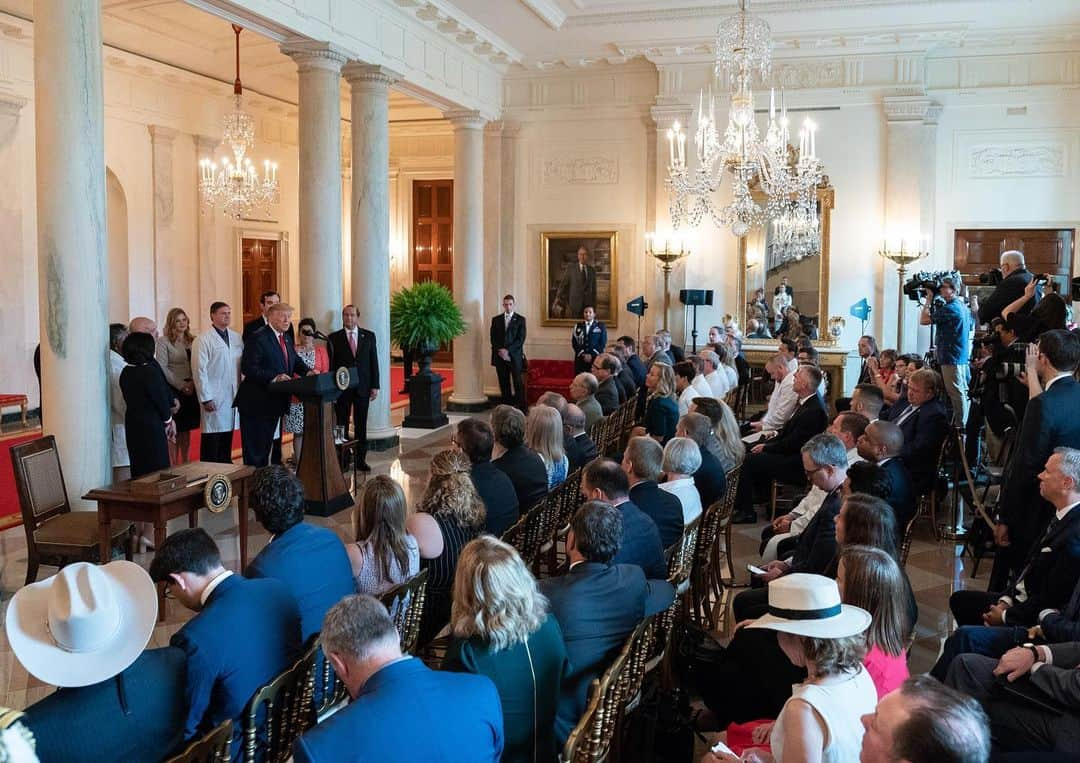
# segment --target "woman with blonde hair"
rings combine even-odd
[[[378,475],[367,481],[354,513],[354,542],[346,545],[358,593],[378,596],[393,586],[403,582],[419,572],[420,552],[417,539],[406,531],[407,506],[404,492],[397,482],[385,475]]]
[[[453,638],[443,664],[443,669],[485,675],[493,681],[499,694],[503,711],[505,745],[501,761],[517,763],[551,762],[557,758],[554,724],[562,680],[570,670],[562,633],[557,621],[548,611],[548,603],[526,565],[513,547],[486,534],[470,542],[460,556],[454,583],[451,628]]]
[[[195,337],[190,330],[190,320],[183,308],[175,307],[168,311],[162,335],[156,339],[155,359],[162,370],[174,396],[180,402],[180,408],[172,415],[177,427],[175,441],[170,443],[170,457],[173,464],[186,463],[189,457],[190,432],[200,425],[200,411],[194,388],[191,364],[191,347]]]
[[[444,450],[434,456],[430,465],[430,481],[417,509],[407,520],[405,529],[416,538],[419,547],[421,568],[430,570],[420,632],[420,645],[429,642],[449,620],[454,576],[459,556],[464,546],[481,532],[486,516],[485,507],[471,480],[471,463],[465,454],[457,450]]]
[[[543,461],[547,472],[547,486],[549,491],[565,480],[569,470],[569,462],[563,447],[563,431],[562,418],[558,411],[546,405],[535,405],[529,411],[526,423],[525,444],[539,455]]]
[[[675,434],[679,416],[674,372],[671,365],[661,362],[654,362],[646,375],[645,385],[648,393],[642,426],[635,427],[632,436],[651,436],[663,445]]]

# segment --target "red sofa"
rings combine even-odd
[[[569,388],[574,376],[574,362],[570,360],[559,360],[535,359],[529,358],[526,379],[526,400],[529,405],[534,404],[543,393],[549,391],[554,391],[569,399]]]

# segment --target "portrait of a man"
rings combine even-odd
[[[616,243],[616,232],[595,233],[543,233],[542,238],[542,250],[544,257],[544,292],[546,296],[543,319],[545,325],[572,325],[581,319],[584,308],[591,305],[595,310],[597,319],[614,326],[615,317],[613,309],[615,294],[613,275]]]

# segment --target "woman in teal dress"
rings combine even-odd
[[[644,417],[641,425],[634,428],[631,436],[650,436],[664,446],[675,434],[679,417],[673,368],[669,365],[661,362],[654,362],[648,372],[645,383],[648,394]]]
[[[459,559],[455,578],[451,622],[453,639],[443,664],[443,669],[485,675],[495,683],[502,703],[505,745],[501,761],[519,763],[549,763],[557,758],[554,724],[561,683],[569,668],[563,637],[557,620],[548,613],[548,601],[539,591],[535,580],[514,548],[490,535],[483,535],[467,544]]]

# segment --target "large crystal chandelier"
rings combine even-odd
[[[233,110],[225,116],[222,144],[231,151],[232,158],[222,158],[220,168],[214,160],[205,158],[200,161],[199,191],[203,203],[209,207],[220,207],[224,215],[237,219],[245,217],[254,209],[261,208],[269,215],[271,206],[279,200],[276,163],[264,161],[261,179],[249,155],[255,144],[255,123],[253,117],[243,109],[243,95],[240,77],[239,38],[242,28],[234,24],[232,28],[236,38],[236,78],[234,83]]]
[[[820,254],[820,225],[815,194],[812,190],[790,201],[780,213],[771,219],[773,230],[770,238],[767,262],[769,269],[785,264],[802,260]]]
[[[721,21],[716,38],[715,78],[731,91],[728,121],[721,137],[715,115],[715,99],[712,88],[700,95],[694,139],[697,163],[692,171],[686,163],[686,135],[678,122],[668,131],[670,219],[676,229],[685,223],[695,228],[705,215],[740,238],[763,223],[765,218],[775,218],[791,208],[791,201],[811,191],[823,176],[823,167],[816,155],[816,126],[807,119],[799,133],[799,150],[789,146],[790,135],[785,98],[782,90],[778,110],[775,90],[770,93],[769,123],[763,138],[759,132],[754,113],[752,83],[755,76],[764,83],[771,74],[772,42],[768,23],[747,13],[745,0],[741,0],[739,13]],[[720,189],[725,172],[731,175],[732,199],[724,208],[716,209],[712,197]],[[759,188],[768,198],[764,211],[752,197],[751,188]]]

